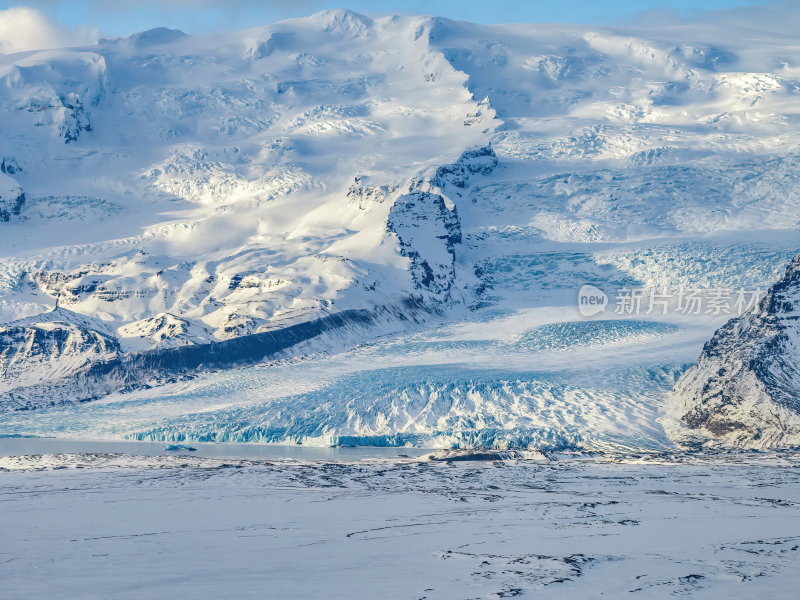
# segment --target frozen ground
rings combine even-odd
[[[172,597],[446,599],[521,597],[550,598],[795,598],[798,581],[796,566],[800,550],[800,470],[797,454],[747,454],[704,456],[658,454],[624,459],[566,457],[488,462],[430,462],[422,459],[382,458],[328,462],[229,460],[189,456],[141,456],[110,454],[60,454],[0,458],[0,576],[3,598],[55,597],[80,598],[168,598]]]

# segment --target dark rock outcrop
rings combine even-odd
[[[450,185],[460,188],[466,187],[468,179],[475,174],[488,175],[498,166],[499,162],[491,146],[488,146],[464,152],[455,163],[439,167],[436,172],[433,183],[443,189]]]
[[[390,212],[387,223],[387,229],[397,235],[401,254],[411,260],[410,271],[414,287],[425,299],[445,302],[451,299],[451,292],[455,284],[455,245],[461,241],[461,231],[460,224],[455,208],[449,209],[441,195],[427,192],[416,191],[399,196]]]
[[[14,389],[40,385],[43,381],[58,380],[80,371],[99,361],[113,360],[118,356],[120,349],[118,341],[106,333],[72,322],[55,320],[47,322],[20,322],[0,328],[0,397]]]
[[[12,218],[20,215],[23,206],[26,198],[22,189],[14,180],[7,176],[0,174],[0,222],[9,222]]]
[[[13,175],[22,172],[22,170],[17,161],[12,157],[2,157],[0,160],[0,172],[9,175]]]
[[[720,442],[745,447],[778,447],[800,445],[800,254],[790,263],[783,278],[773,286],[755,308],[721,327],[705,345],[697,364],[689,369],[677,383],[670,400],[669,413],[665,426],[674,439],[689,444]]]
[[[439,167],[428,178],[413,178],[408,187],[408,192],[397,197],[390,211],[387,223],[387,230],[397,235],[401,254],[411,260],[410,269],[414,288],[421,299],[432,306],[459,300],[453,295],[457,287],[456,276],[456,245],[462,242],[461,225],[456,205],[471,177],[478,175],[489,175],[498,165],[498,159],[490,146],[464,152],[456,162]],[[365,188],[357,187],[359,201],[369,192]]]

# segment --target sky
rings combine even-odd
[[[329,8],[346,8],[369,15],[396,14],[431,14],[482,23],[523,22],[565,22],[604,25],[623,23],[643,13],[660,14],[667,18],[694,18],[706,11],[781,4],[792,5],[789,1],[765,0],[534,0],[522,1],[500,0],[410,0],[406,1],[372,0],[189,0],[31,0],[24,2],[0,0],[0,46],[10,38],[24,34],[18,29],[27,27],[23,21],[11,19],[7,9],[23,7],[35,10],[24,12],[29,18],[33,15],[58,28],[63,36],[73,33],[79,41],[92,35],[119,36],[160,26],[175,28],[190,33],[205,33],[246,28],[270,23],[286,18],[304,16]]]

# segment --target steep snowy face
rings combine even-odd
[[[38,142],[53,138],[65,144],[78,140],[81,134],[93,130],[90,115],[91,108],[99,105],[105,91],[106,75],[105,59],[102,55],[88,51],[46,51],[11,55],[13,59],[5,58],[0,65],[0,80],[3,85],[3,109],[9,119],[3,124],[7,139],[18,140],[30,136],[31,127],[41,128],[43,134],[34,136],[27,142],[29,147]]]
[[[731,321],[717,331],[705,346],[698,362],[683,375],[673,391],[666,425],[673,437],[685,443],[721,441],[735,445],[760,448],[800,445],[800,254],[792,260],[783,278],[775,284],[752,312]]]
[[[57,309],[47,315],[46,320],[24,319],[0,328],[0,393],[8,395],[7,401],[14,403],[13,389],[35,386],[46,380],[58,380],[83,370],[94,362],[106,360],[116,357],[120,350],[118,342],[101,326],[97,329],[92,328],[91,319],[86,319],[62,309]],[[51,401],[42,399],[44,404]]]
[[[443,300],[450,299],[450,293],[455,283],[455,244],[461,241],[460,224],[455,210],[448,209],[442,196],[425,192],[415,191],[401,196],[396,200],[389,215],[387,228],[398,236],[401,254],[410,259],[410,269],[415,289],[425,292]]]
[[[10,221],[12,217],[18,217],[21,211],[25,199],[25,195],[19,185],[10,177],[5,174],[5,167],[0,175],[0,222],[6,222]]]

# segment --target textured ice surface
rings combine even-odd
[[[538,290],[522,299],[533,308],[508,310],[508,298],[457,322],[381,339],[338,354],[202,375],[196,380],[113,396],[95,403],[0,415],[2,433],[94,439],[132,439],[174,442],[195,441],[301,443],[315,445],[410,445],[426,447],[564,448],[587,449],[657,449],[671,446],[659,423],[666,395],[685,368],[694,361],[703,343],[724,318],[661,316],[583,320],[576,311],[574,295],[583,273],[559,287],[563,273],[553,273],[552,264],[575,265],[574,258],[541,253],[536,260],[551,261],[549,268],[521,273]],[[791,241],[736,243],[730,240],[667,243],[644,247],[624,247],[580,256],[579,268],[613,269],[620,274],[620,283],[656,285],[682,280],[686,285],[733,286],[745,272],[753,285],[769,280],[777,262],[789,254]],[[509,297],[516,288],[505,280],[497,290]],[[557,305],[546,306],[548,282]]]
[[[94,403],[53,408],[45,412],[16,412],[0,416],[3,433],[173,441],[262,442],[361,445],[395,445],[557,449],[662,448],[670,445],[657,422],[661,399],[691,358],[681,340],[692,335],[675,323],[626,319],[546,323],[554,315],[541,311],[490,316],[484,321],[443,326],[437,330],[386,339],[338,355],[205,375],[194,381],[116,396]],[[675,346],[664,342],[677,337]]]

